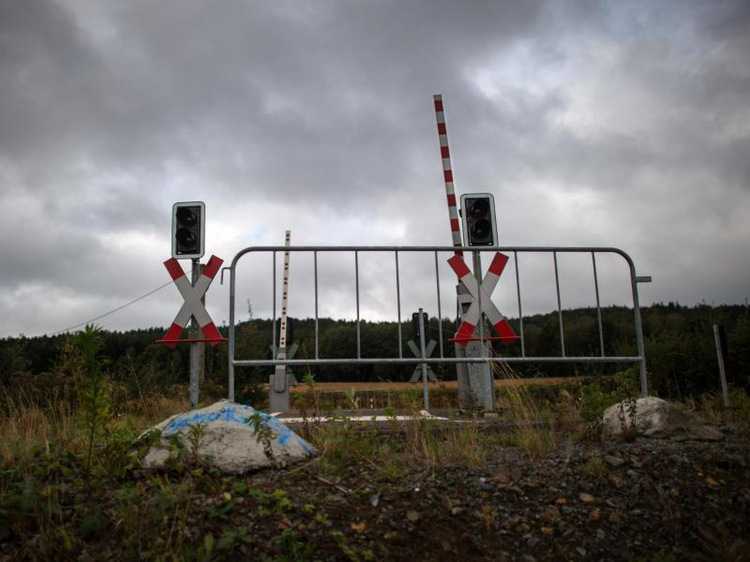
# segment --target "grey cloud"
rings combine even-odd
[[[598,2],[306,2],[182,1],[109,3],[30,1],[0,3],[0,202],[17,208],[0,226],[0,234],[16,243],[0,246],[0,285],[37,310],[43,291],[32,288],[48,282],[85,303],[60,315],[75,323],[81,313],[124,302],[162,282],[171,201],[202,198],[210,202],[211,232],[226,245],[209,250],[226,258],[245,244],[281,240],[286,227],[307,243],[450,243],[431,95],[444,93],[458,191],[491,190],[497,197],[504,241],[516,243],[593,243],[626,246],[642,267],[670,284],[647,289],[655,300],[743,299],[747,251],[734,242],[746,234],[738,208],[747,207],[748,166],[747,93],[748,11],[745,2],[602,3]],[[706,272],[679,283],[693,263],[674,259],[675,245],[688,238],[697,222],[706,231],[694,251],[711,255],[712,268],[721,268],[723,247],[738,255],[721,284]],[[580,85],[589,84],[592,97],[582,109],[594,122],[591,131],[561,119],[573,106]],[[147,319],[124,313],[111,326],[158,323],[172,301],[160,293]],[[49,328],[39,313],[29,325],[14,319],[3,332]],[[215,288],[216,315],[226,316],[225,292]],[[485,92],[475,78],[480,69],[497,91]],[[413,300],[431,289],[416,279]],[[368,298],[376,303],[381,288],[373,287]]]

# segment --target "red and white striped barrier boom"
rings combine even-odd
[[[459,248],[462,244],[456,198],[454,187],[447,133],[442,97],[439,93],[434,96],[434,105],[436,114],[437,124],[443,171],[449,214],[453,245]],[[456,255],[462,255],[462,251],[457,251]]]
[[[177,260],[173,257],[164,262],[165,266],[182,296],[185,301],[163,339],[158,342],[173,348],[179,341],[196,341],[194,340],[179,340],[180,336],[192,316],[197,320],[206,340],[213,346],[225,340],[216,327],[201,300],[223,263],[222,259],[212,256],[194,286],[191,283]]]

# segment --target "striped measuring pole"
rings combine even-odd
[[[279,343],[277,355],[277,359],[282,360],[286,359],[287,319],[289,275],[290,252],[287,250],[284,255],[284,265],[283,280]],[[275,369],[273,388],[274,392],[271,393],[271,407],[272,411],[286,411],[289,407],[289,394],[288,396],[286,365],[277,365]],[[285,245],[287,249],[290,245],[291,231],[287,230],[285,234]],[[274,400],[274,396],[281,392],[284,396],[275,396],[279,400]]]
[[[460,247],[462,244],[455,191],[454,186],[447,132],[443,102],[441,94],[434,94],[434,104],[437,122],[437,127],[442,161],[443,173],[447,199],[451,232],[454,246]],[[462,251],[457,251],[456,255],[462,255]]]

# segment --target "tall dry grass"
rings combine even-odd
[[[9,389],[3,399],[3,406],[0,416],[0,463],[11,462],[22,462],[29,459],[39,449],[49,452],[53,445],[63,446],[67,450],[76,453],[81,451],[85,440],[82,428],[83,422],[81,413],[74,403],[64,400],[56,401],[50,400],[41,404],[36,401],[22,388]],[[170,416],[191,409],[186,392],[174,392],[169,395],[149,394],[121,403],[105,423],[108,430],[128,429],[136,433],[141,432]]]
[[[492,362],[491,366],[495,378],[502,380],[506,383],[500,390],[497,402],[498,409],[503,410],[510,419],[515,422],[516,427],[513,433],[513,443],[525,451],[529,456],[536,459],[544,458],[556,445],[554,432],[546,420],[547,414],[538,404],[523,381],[513,369],[505,362]]]
[[[66,402],[49,403],[44,407],[29,401],[22,395],[5,397],[6,408],[4,414],[0,419],[0,463],[29,456],[40,447],[49,452],[51,443],[64,443],[76,446],[82,443],[76,416],[70,404]]]

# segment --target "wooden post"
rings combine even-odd
[[[720,326],[714,324],[713,329],[719,369],[721,384],[722,388],[723,402],[725,408],[729,408],[728,389],[725,368],[723,348],[724,350],[724,333]]]

